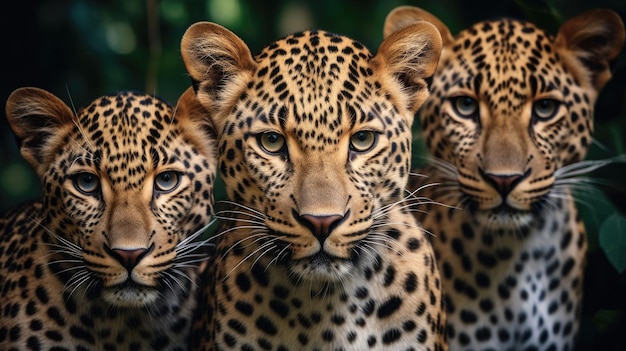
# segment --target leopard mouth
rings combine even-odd
[[[519,229],[531,226],[535,217],[535,213],[531,210],[523,210],[515,208],[506,204],[502,204],[490,209],[480,210],[476,210],[473,214],[480,222],[489,223],[491,228],[512,229]]]

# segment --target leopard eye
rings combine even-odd
[[[95,193],[99,191],[100,185],[99,178],[94,174],[87,172],[83,172],[76,174],[72,177],[72,181],[75,188],[82,193],[90,195]]]
[[[372,131],[363,130],[365,131],[359,131],[352,135],[350,139],[350,145],[353,150],[360,152],[364,152],[372,148],[375,144],[377,139],[377,134]]]
[[[175,171],[166,171],[159,174],[155,177],[154,186],[155,190],[162,192],[170,192],[177,188],[180,183],[180,174]]]
[[[472,118],[476,116],[478,112],[478,104],[475,99],[468,96],[458,96],[453,99],[453,106],[455,110],[458,115],[464,118]]]
[[[285,138],[280,134],[276,132],[264,132],[257,135],[257,140],[259,144],[266,152],[271,153],[277,153],[283,150],[285,146]]]
[[[549,119],[555,116],[557,112],[560,103],[553,99],[542,99],[537,101],[533,105],[533,116],[544,120]]]

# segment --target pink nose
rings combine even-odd
[[[517,174],[509,175],[502,175],[485,173],[484,176],[488,183],[490,183],[500,194],[504,199],[512,191],[522,178],[522,175]]]
[[[146,249],[134,249],[130,250],[120,249],[112,249],[110,252],[112,257],[119,261],[130,273],[133,269],[140,261],[145,255],[149,251]]]
[[[319,241],[323,243],[325,239],[329,236],[332,231],[341,221],[345,217],[338,215],[321,216],[309,215],[300,216],[301,223],[308,227]]]

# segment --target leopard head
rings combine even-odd
[[[259,252],[272,252],[278,260],[288,261],[292,270],[303,277],[334,277],[349,274],[350,262],[358,252],[376,245],[369,242],[383,239],[371,239],[387,208],[402,200],[410,167],[411,147],[411,127],[414,114],[429,94],[427,82],[436,67],[440,51],[440,37],[435,27],[425,22],[412,25],[391,36],[382,43],[374,56],[359,41],[323,31],[307,31],[287,36],[266,47],[254,58],[244,42],[230,31],[216,24],[204,22],[192,25],[183,36],[181,47],[182,56],[200,101],[208,111],[218,137],[219,167],[230,199],[245,212],[244,219],[257,229],[247,238],[260,247]]]
[[[65,284],[65,293],[102,300],[115,307],[157,307],[156,301],[168,301],[170,296],[182,296],[190,291],[199,256],[203,256],[202,245],[195,240],[212,219],[213,207],[213,186],[216,169],[216,159],[212,136],[206,125],[204,109],[198,104],[191,89],[181,97],[175,109],[156,97],[129,91],[100,97],[76,113],[52,93],[36,88],[20,88],[9,96],[6,109],[8,120],[19,143],[22,155],[35,169],[42,182],[43,194],[43,212],[32,220],[38,222],[50,252],[50,267]]]
[[[594,104],[603,87],[611,77],[610,63],[619,53],[624,41],[624,26],[619,16],[612,11],[603,9],[591,10],[564,22],[555,37],[530,22],[507,19],[480,22],[453,36],[448,28],[435,16],[417,7],[401,6],[387,16],[384,32],[386,36],[415,21],[427,21],[436,25],[442,36],[444,45],[439,66],[433,80],[431,95],[420,112],[422,133],[435,164],[439,164],[450,179],[457,183],[464,200],[480,215],[486,215],[495,223],[514,226],[530,222],[533,212],[540,211],[555,198],[561,197],[564,187],[559,186],[558,176],[567,166],[583,160],[592,140]]]

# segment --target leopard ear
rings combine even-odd
[[[181,123],[182,128],[185,128],[189,137],[191,142],[209,159],[217,162],[215,142],[217,134],[209,113],[199,101],[192,87],[189,87],[179,98],[174,109],[174,118],[179,121],[187,123]]]
[[[560,50],[564,50],[561,54],[561,58],[575,68],[574,72],[581,72],[580,77],[591,84],[597,91],[601,90],[611,77],[610,63],[619,55],[625,40],[625,32],[624,25],[619,15],[612,10],[602,9],[589,10],[570,19],[561,26],[555,40],[555,46]]]
[[[399,106],[404,106],[414,114],[429,96],[429,84],[437,67],[442,48],[442,40],[439,32],[435,26],[425,21],[420,21],[409,25],[390,34],[380,45],[376,55],[371,61],[377,72],[383,72],[381,79],[398,88],[398,94],[393,94],[399,97]]]
[[[42,89],[30,87],[16,89],[8,98],[6,104],[6,115],[10,126],[17,140],[22,157],[34,168],[40,177],[51,161],[54,154],[53,139],[67,129],[72,127],[74,122],[74,113],[64,102],[54,95]]]
[[[199,22],[190,26],[183,35],[181,42],[181,56],[187,71],[190,76],[199,101],[213,118],[230,107],[249,81],[256,67],[255,63],[248,47],[238,36],[220,25],[210,22]],[[220,131],[221,123],[214,121],[215,127]]]
[[[439,31],[444,45],[445,46],[453,42],[454,39],[448,27],[436,17],[430,13],[420,8],[412,6],[398,6],[391,11],[386,17],[384,24],[383,37],[386,38],[396,31],[418,21],[425,21],[435,25]]]

